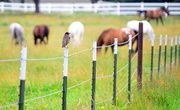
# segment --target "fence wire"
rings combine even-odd
[[[50,94],[38,97],[32,99],[26,100],[23,102],[27,102],[35,100],[46,97],[62,92],[62,90],[55,92]],[[58,57],[56,58],[39,59],[25,59],[25,60],[29,61],[40,60],[38,61],[43,60],[55,60],[62,59],[65,57]],[[86,83],[90,81],[92,79],[88,79],[88,80],[82,82],[78,84],[71,87],[67,88],[69,90],[76,87]],[[80,53],[88,51],[94,49],[92,48],[88,49],[86,49],[72,54],[67,57],[70,57],[74,55],[80,54]],[[0,62],[7,62],[16,61],[20,61],[23,59],[11,59],[9,60],[0,60]],[[19,102],[18,102],[8,105],[0,107],[0,109],[12,106],[19,104]],[[116,95],[116,96],[120,94],[127,86],[129,84],[126,84]],[[98,79],[111,77],[114,75],[107,75],[109,76],[96,77],[96,79]],[[112,98],[99,102],[95,103],[98,104],[109,101],[110,100],[112,100]],[[128,66],[128,64],[127,64],[119,70],[116,72],[118,73]],[[112,45],[104,46],[98,46],[97,48],[107,47],[114,46],[114,44],[110,44]],[[117,44],[119,45],[123,45],[128,43],[130,41],[125,41],[127,42],[119,43]],[[136,73],[137,69],[133,72],[133,73],[131,77],[131,79],[133,78],[135,73]],[[137,52],[131,60],[132,61],[133,61],[137,54]],[[151,54],[151,52],[142,52],[145,54]],[[91,107],[91,105],[83,109],[84,110],[90,107]],[[153,67],[153,69],[158,69],[158,67]],[[159,52],[155,52],[154,54],[159,54]],[[167,67],[171,65],[170,64],[166,64]],[[165,66],[164,65],[160,65],[161,68]],[[160,52],[163,53],[166,51],[164,50],[162,51]],[[138,35],[137,33],[132,39]],[[158,40],[161,38],[157,38],[154,40]],[[175,52],[175,49],[173,49],[172,52]],[[145,69],[151,69],[149,68],[142,68]],[[171,52],[169,51],[171,50],[167,51],[167,52]],[[173,64],[175,61],[172,62],[172,63]],[[164,38],[163,39],[164,41]]]

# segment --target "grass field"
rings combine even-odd
[[[75,48],[70,44],[69,47],[69,55],[86,49],[90,49],[95,41],[96,41],[103,30],[110,28],[115,28],[117,29],[125,27],[127,22],[131,20],[142,20],[143,18],[136,16],[125,16],[103,15],[88,13],[64,14],[44,14],[36,15],[32,13],[27,13],[7,12],[5,13],[0,13],[0,60],[13,59],[19,59],[21,56],[21,47],[19,46],[11,45],[11,42],[8,28],[11,23],[16,22],[21,23],[25,30],[25,35],[26,45],[28,49],[28,59],[54,58],[63,56],[63,50],[61,47],[62,37],[67,30],[70,23],[74,21],[81,21],[85,27],[85,33],[83,43],[81,47]],[[97,76],[98,78],[96,84],[96,102],[98,103],[96,106],[97,110],[172,110],[176,110],[180,109],[180,77],[178,65],[173,65],[173,71],[170,73],[168,68],[167,73],[161,74],[159,80],[156,79],[156,69],[154,72],[154,78],[152,82],[150,80],[149,70],[143,70],[143,86],[141,91],[136,90],[136,73],[132,79],[132,97],[131,104],[127,105],[127,87],[121,92],[122,88],[127,84],[128,67],[118,73],[117,78],[117,102],[117,106],[114,107],[111,100],[105,101],[112,98],[113,78],[114,77],[100,78],[101,77],[113,74],[113,56],[110,49],[106,55],[102,54],[97,57]],[[27,69],[25,93],[25,100],[27,100],[53,93],[62,90],[63,66],[63,59],[47,61],[27,61]],[[13,62],[0,62],[0,107],[18,102],[19,87],[20,63],[18,60]],[[84,81],[91,79],[92,74],[92,50],[90,50],[69,57],[68,83],[68,87],[72,87]],[[67,110],[80,110],[88,107],[91,103],[91,81],[89,81],[79,86],[78,86],[68,90],[67,105]],[[25,102],[25,110],[35,110],[39,109],[44,110],[58,110],[62,108],[62,91],[60,93],[32,101]],[[164,18],[164,25],[158,24],[153,20],[149,23],[151,23],[157,38],[161,34],[163,35],[168,34],[169,37],[173,37],[180,34],[180,16],[169,16],[168,18]],[[34,25],[45,24],[50,27],[50,36],[48,45],[42,45],[34,46],[33,37],[32,33]],[[118,62],[117,69],[119,70],[128,63],[128,49],[127,45],[122,47],[118,47]],[[148,38],[144,38],[144,51],[150,52],[151,46]],[[143,58],[144,67],[150,67],[150,56],[146,54]],[[18,109],[18,104],[10,107],[4,108],[4,110],[11,110]],[[136,57],[132,64],[132,72],[135,71],[137,64]],[[155,40],[155,51],[158,51],[158,40]],[[157,58],[155,58],[154,65],[157,66]],[[90,110],[90,107],[86,109]]]

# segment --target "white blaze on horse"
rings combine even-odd
[[[18,23],[12,23],[9,28],[10,29],[10,33],[12,41],[13,42],[15,38],[15,42],[16,46],[18,44],[24,45],[25,44],[24,37],[24,28]]]
[[[133,21],[129,21],[127,24],[127,28],[128,28],[138,31],[139,29],[139,23],[142,22],[143,24],[143,33],[144,35],[148,35],[148,36],[152,42],[152,38],[153,40],[155,36],[154,31],[152,27],[148,21],[144,20],[143,21],[131,20]]]
[[[81,22],[77,21],[75,22],[74,22],[69,26],[68,31],[70,34],[69,34],[72,39],[72,45],[75,46],[80,46],[83,40],[84,30],[84,26]]]

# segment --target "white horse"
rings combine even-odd
[[[20,24],[16,23],[12,23],[9,28],[10,30],[11,40],[12,38],[11,42],[13,42],[15,38],[15,44],[19,44],[24,45],[25,41],[24,40],[24,30],[22,26]]]
[[[148,21],[144,20],[143,21],[131,20],[133,21],[129,21],[127,24],[127,28],[128,28],[138,31],[139,29],[139,23],[142,22],[143,24],[143,33],[144,35],[148,35],[148,36],[152,42],[152,38],[153,40],[155,36],[154,31],[152,27]]]
[[[73,22],[69,27],[68,31],[70,34],[71,39],[72,37],[72,45],[77,46],[81,45],[81,44],[83,40],[84,30],[84,26],[81,22],[77,21]]]

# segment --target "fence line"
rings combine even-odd
[[[61,91],[63,90],[59,91],[43,96],[32,99],[27,100],[23,101],[26,102],[42,98],[53,95],[54,94],[58,94],[56,93],[63,92]],[[65,57],[57,57],[59,58],[55,58],[41,59],[23,59],[26,60],[30,61],[35,60],[49,60],[47,59],[52,60],[54,60],[63,58]],[[68,88],[66,89],[71,89],[75,87],[79,86],[91,80],[92,79],[88,79],[88,80],[82,82],[78,84]],[[89,50],[91,50],[94,48],[89,48],[91,49],[86,49],[76,53],[74,53],[68,56],[71,56],[82,53],[83,52],[85,52]],[[18,61],[22,59],[13,59],[11,60],[0,60],[0,62],[14,61]],[[0,107],[0,108],[4,108],[18,104],[20,103],[18,102],[13,104],[12,104]],[[108,77],[114,76],[112,75],[108,75],[110,76],[96,77],[96,79],[98,79]],[[128,64],[126,65],[118,71],[116,72],[118,73],[128,66]],[[125,85],[117,95],[122,91],[124,90],[122,89],[126,89],[124,88],[128,86]],[[136,56],[137,54],[137,52],[131,60],[131,63]],[[132,75],[131,80],[134,75],[137,70],[136,69],[133,73],[133,76]],[[108,99],[103,102],[105,102],[110,100],[113,98],[109,99]],[[153,69],[157,69],[159,67],[153,67]],[[177,51],[175,50],[177,49],[173,49],[173,52]],[[167,64],[166,67],[167,65],[171,66],[171,64]],[[159,66],[161,67],[165,66],[163,65]],[[150,69],[148,68],[142,68],[145,69]],[[97,103],[95,104],[97,104],[101,103],[99,102]],[[173,63],[176,61],[171,62]],[[101,49],[103,47],[102,45]],[[111,46],[113,46],[112,44]],[[99,46],[98,48],[100,48]],[[145,53],[147,53],[146,51]],[[177,43],[176,44],[177,46]],[[172,47],[172,44],[171,45]]]
[[[180,15],[180,3],[166,3],[168,2],[162,3],[146,3],[142,2],[136,3],[117,3],[99,2],[94,4],[88,3],[40,3],[39,7],[41,12],[51,13],[54,12],[68,13],[85,12],[89,12],[105,14],[122,15],[137,15],[137,11],[140,10],[153,10],[163,6],[165,7],[169,7],[169,8],[171,15]],[[32,12],[35,10],[35,6],[34,3],[16,3],[0,2],[0,12],[9,11],[17,11],[28,12]]]

